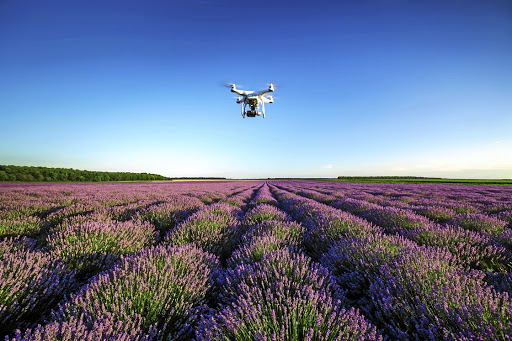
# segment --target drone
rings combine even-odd
[[[265,119],[265,110],[264,103],[274,103],[274,100],[272,96],[264,96],[271,92],[274,92],[274,84],[270,83],[268,90],[256,91],[251,91],[241,90],[237,89],[235,84],[230,84],[227,86],[231,87],[231,91],[241,96],[237,97],[236,103],[241,104],[241,114],[244,119],[245,116],[250,117],[263,116]],[[247,106],[249,106],[250,110],[247,110]],[[261,113],[260,110],[260,103],[261,105]]]

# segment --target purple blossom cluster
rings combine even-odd
[[[248,188],[234,193],[222,201],[225,203],[227,203],[240,208],[245,207],[245,206],[250,200],[254,194],[257,190],[253,187]]]
[[[32,236],[36,235],[41,232],[42,221],[39,217],[35,216],[30,216],[26,217],[22,217],[13,219],[0,219],[0,238],[4,237],[24,235],[25,236]]]
[[[452,254],[457,255],[459,260],[474,268],[485,270],[505,272],[511,267],[512,257],[511,253],[502,246],[487,235],[477,232],[463,229],[459,226],[441,225],[430,224],[411,230],[407,231],[403,234],[408,238],[416,242],[420,245],[423,245],[447,248]]]
[[[75,280],[72,272],[67,271],[63,263],[53,258],[51,254],[13,245],[16,240],[26,244],[26,240],[11,239],[0,244],[1,251],[0,258],[0,333],[4,334],[14,327],[27,327],[30,320],[39,320],[44,311],[63,296],[74,284]]]
[[[496,214],[495,217],[502,221],[508,222],[508,225],[509,229],[512,228],[512,208],[511,208],[507,211],[502,211]]]
[[[507,292],[498,293],[484,282],[480,273],[468,272],[458,267],[449,266],[447,261],[434,252],[404,252],[395,260],[379,268],[378,276],[370,285],[368,294],[370,303],[366,311],[385,327],[389,335],[396,339],[477,340],[506,340],[508,335],[512,335],[512,302]]]
[[[249,264],[243,264],[233,269],[228,269],[224,277],[219,279],[221,308],[217,313],[203,318],[196,332],[198,340],[369,340],[382,340],[375,327],[370,323],[355,309],[343,309],[344,297],[333,278],[326,269],[303,254],[281,250],[264,255],[260,261]]]
[[[497,218],[488,216],[483,214],[473,213],[461,213],[458,214],[448,221],[448,224],[457,225],[469,230],[481,232],[492,236],[496,236],[505,231],[507,227],[508,223]]]
[[[365,201],[359,201],[355,199],[341,199],[330,204],[334,207],[345,210],[357,215],[362,218],[384,228],[387,233],[396,233],[405,230],[409,230],[433,223],[430,220],[422,216],[414,214],[412,211],[394,207],[385,207],[375,204],[369,203]]]
[[[291,219],[288,215],[279,209],[272,205],[266,204],[260,204],[246,212],[243,221],[245,225],[250,226],[259,224],[265,221],[290,221]]]
[[[155,233],[153,225],[146,222],[132,221],[122,222],[110,221],[109,223],[91,222],[70,226],[62,231],[49,235],[46,240],[49,249],[54,258],[63,260],[71,269],[79,270],[83,274],[93,273],[110,268],[120,255],[134,253],[140,251],[153,244],[156,239]]]
[[[305,230],[299,223],[286,221],[272,221],[270,220],[251,227],[243,236],[239,248],[235,250],[227,262],[228,267],[235,267],[243,263],[250,264],[261,260],[263,256],[274,251],[286,249],[297,252],[302,249],[302,243]]]
[[[100,203],[95,202],[91,201],[86,203],[77,203],[64,207],[53,212],[49,214],[44,218],[44,222],[50,226],[54,226],[63,221],[63,219],[77,215],[82,214],[93,211],[97,209],[102,207]]]
[[[368,235],[380,232],[382,230],[366,221],[351,214],[317,202],[313,200],[297,196],[293,196],[281,201],[280,206],[283,210],[287,212],[296,220],[300,222],[306,227],[307,231],[304,240],[306,246],[314,257],[319,257],[330,248],[335,241],[351,236],[361,236]]]
[[[4,184],[0,188],[0,331],[7,340],[327,340],[510,340],[512,321],[512,186],[492,186],[365,184],[295,180],[291,181],[234,181],[88,184]]]
[[[205,250],[217,255],[224,259],[228,257],[237,245],[242,234],[241,221],[243,218],[243,212],[240,208],[224,203],[216,203],[198,211],[192,215],[167,234],[165,238],[166,243],[170,244],[179,245],[189,243],[194,243],[200,246]]]
[[[269,187],[267,184],[263,184],[257,191],[252,199],[249,203],[248,205],[249,207],[253,207],[257,206],[261,204],[265,204],[269,205],[278,206],[278,203],[276,199],[275,199],[270,191]]]
[[[74,341],[78,340],[89,341],[107,340],[112,341],[116,340],[125,341],[143,341],[158,340],[162,339],[162,332],[158,330],[155,326],[150,327],[146,332],[142,327],[143,318],[140,316],[133,316],[130,321],[122,321],[118,319],[112,313],[98,319],[72,317],[65,321],[55,321],[45,325],[38,324],[34,329],[29,328],[23,332],[17,330],[12,338],[5,338],[9,341],[51,341],[55,340],[66,341]]]
[[[149,221],[155,226],[157,230],[164,234],[184,220],[190,215],[204,206],[203,202],[196,198],[185,196],[179,196],[163,203],[153,205],[139,212],[137,218],[143,221]]]
[[[457,213],[453,210],[449,208],[441,206],[431,206],[422,205],[418,206],[411,207],[413,211],[418,214],[424,216],[433,221],[439,223],[447,223],[450,219],[454,218]]]
[[[170,246],[162,245],[148,249],[137,255],[123,258],[115,268],[99,275],[55,311],[52,318],[57,321],[67,321],[75,318],[86,323],[112,317],[114,321],[123,321],[133,325],[139,320],[142,331],[149,331],[157,325],[162,333],[172,338],[189,333],[190,325],[196,320],[203,309],[213,280],[212,274],[219,268],[217,258],[192,244],[186,244],[179,246]]]

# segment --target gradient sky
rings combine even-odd
[[[0,164],[30,165],[95,170],[148,172],[171,176],[276,177],[335,177],[341,175],[411,175],[468,178],[512,178],[512,1],[500,1],[381,1],[293,1],[259,2],[178,0],[160,1],[0,1]],[[267,106],[267,118],[243,119],[232,93],[218,84],[228,82],[242,84],[244,89],[264,89],[268,82],[279,83],[275,103]]]

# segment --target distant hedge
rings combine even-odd
[[[121,181],[140,181],[163,180],[171,180],[171,178],[155,174],[143,173],[119,172],[107,172],[80,170],[61,168],[55,168],[27,166],[0,165],[0,182],[88,182],[98,182]]]

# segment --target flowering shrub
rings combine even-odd
[[[204,206],[200,199],[182,196],[184,197],[179,197],[167,202],[151,206],[139,213],[138,219],[151,222],[158,230],[164,233],[175,227],[175,225],[181,222],[191,214]]]
[[[234,267],[244,263],[249,264],[260,261],[265,255],[277,250],[283,250],[287,249],[298,253],[301,249],[302,243],[302,238],[304,231],[303,227],[299,224],[291,222],[268,221],[254,227],[243,236],[241,245],[232,255],[227,262],[228,267]]]
[[[52,259],[50,254],[29,249],[15,248],[8,252],[3,252],[0,257],[0,333],[3,334],[16,326],[26,327],[32,319],[38,320],[44,311],[69,290],[74,283],[74,274],[66,270],[63,263]],[[11,243],[3,243],[4,247]]]
[[[41,231],[42,221],[40,218],[31,216],[29,217],[20,218],[14,219],[0,219],[0,237],[24,235],[27,236],[33,236],[37,234]]]
[[[264,221],[257,225],[250,227],[248,231],[243,235],[241,243],[242,245],[250,243],[253,238],[263,236],[267,236],[269,235],[274,236],[288,245],[301,245],[305,231],[304,227],[299,223],[291,221]]]
[[[243,232],[240,226],[240,221],[243,213],[239,208],[226,204],[215,204],[197,212],[191,216],[178,226],[166,236],[167,243],[172,244],[179,245],[192,242],[200,246],[205,250],[213,253],[225,259],[229,256],[236,246]]]
[[[496,243],[488,236],[477,232],[466,230],[457,226],[428,225],[406,232],[404,235],[421,245],[425,245],[437,247],[445,247],[462,261],[475,268],[492,271],[507,271],[512,268],[509,264],[512,260],[512,255],[503,247]]]
[[[260,205],[260,204],[264,204],[276,206],[278,205],[278,201],[274,198],[268,186],[269,185],[263,184],[258,190],[255,195],[249,203],[248,206],[250,207],[254,207]]]
[[[68,227],[64,231],[58,232],[47,237],[47,243],[51,253],[57,257],[65,261],[71,269],[76,269],[83,273],[92,273],[109,268],[123,254],[135,253],[151,245],[155,240],[155,235],[153,226],[147,223],[132,221],[126,222],[112,222],[105,224],[96,222],[86,223]]]
[[[438,223],[445,223],[451,219],[456,215],[455,211],[446,207],[440,206],[418,206],[411,209],[418,214],[426,217],[429,219]]]
[[[90,283],[73,296],[54,313],[54,319],[59,320],[86,319],[94,321],[101,320],[106,317],[113,316],[115,320],[131,322],[134,315],[140,320],[140,325],[143,330],[150,330],[156,323],[164,334],[173,337],[186,334],[191,323],[198,317],[212,283],[212,274],[218,266],[218,261],[216,257],[205,252],[193,245],[189,244],[180,246],[160,246],[146,250],[138,255],[124,258],[113,270],[100,274]]]
[[[512,332],[512,302],[507,293],[497,293],[482,280],[483,275],[466,272],[457,267],[450,266],[434,253],[425,253],[405,252],[393,261],[380,267],[378,275],[369,287],[370,304],[366,312],[383,325],[390,336],[395,339],[412,339],[490,340],[505,340]]]
[[[413,213],[412,211],[393,207],[384,207],[374,204],[358,201],[351,199],[342,199],[331,204],[334,206],[346,210],[366,220],[384,228],[389,233],[396,233],[405,230],[409,230],[433,223],[425,217]]]
[[[72,317],[67,321],[58,321],[45,325],[39,325],[32,329],[28,329],[23,333],[18,329],[13,338],[7,339],[10,341],[51,341],[55,340],[68,341],[82,340],[86,341],[109,340],[132,341],[144,341],[157,340],[161,339],[162,333],[154,326],[148,329],[147,334],[141,326],[143,318],[139,315],[131,317],[129,321],[121,321],[116,319],[112,313],[98,319],[83,318],[79,319]]]
[[[261,261],[248,265],[242,265],[227,272],[221,283],[221,300],[223,308],[218,315],[203,318],[197,332],[199,340],[247,339],[256,340],[301,340],[305,339],[332,340],[344,339],[349,340],[373,340],[380,339],[374,326],[370,324],[354,309],[346,310],[342,308],[343,295],[327,270],[304,255],[282,250],[264,255]]]
[[[448,221],[448,224],[456,225],[466,229],[479,232],[486,233],[492,236],[496,236],[503,232],[506,228],[508,224],[504,221],[497,219],[497,218],[475,213],[462,213],[457,215]]]
[[[249,210],[245,215],[244,220],[244,225],[256,225],[265,221],[288,221],[292,219],[288,215],[277,208],[273,206],[266,204],[261,204]]]

